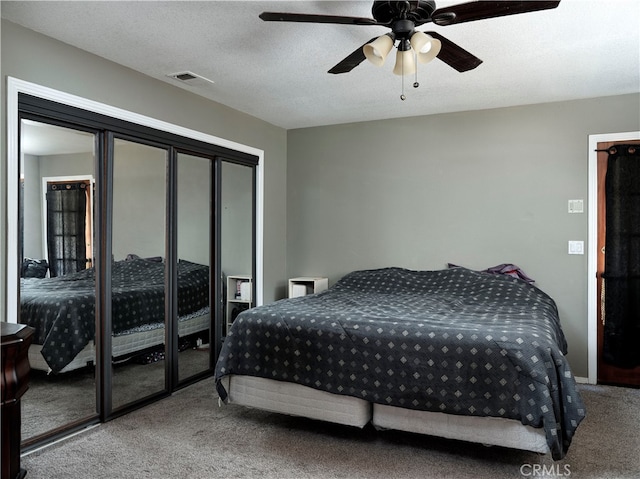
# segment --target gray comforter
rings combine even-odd
[[[577,427],[586,413],[565,355],[567,348],[554,301],[539,289],[518,279],[457,268],[439,271],[413,271],[397,268],[351,272],[328,290],[315,295],[283,300],[246,311],[239,315],[225,340],[216,368],[216,387],[223,401],[227,395],[220,380],[228,374],[243,374],[297,383],[328,392],[361,398],[372,402],[418,410],[438,411],[453,414],[517,419],[526,425],[544,429],[554,460],[564,457]]]

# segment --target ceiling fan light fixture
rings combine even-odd
[[[427,63],[436,58],[440,51],[442,46],[440,41],[423,32],[418,31],[413,34],[410,41],[412,48],[416,51],[417,58],[420,63]]]
[[[410,48],[406,50],[402,50],[399,48],[396,55],[396,62],[393,71],[394,74],[399,75],[411,75],[416,73],[416,63],[415,58],[414,51]]]
[[[262,12],[258,18],[268,22],[287,22],[373,26],[383,26],[392,30],[387,36],[375,37],[359,47],[327,72],[333,74],[338,74],[350,72],[367,58],[375,65],[382,65],[396,40],[399,40],[398,50],[404,52],[412,50],[422,64],[432,60],[436,57],[459,72],[466,72],[479,66],[483,62],[472,54],[436,32],[431,32],[435,39],[422,32],[418,33],[415,28],[430,22],[443,26],[556,8],[562,0],[522,1],[465,1],[459,4],[436,9],[436,0],[393,1],[387,0],[375,0],[371,10],[372,18],[337,15],[293,13],[287,12]],[[408,55],[399,53],[398,56],[407,60],[406,65],[394,68],[394,74],[409,74],[416,62],[415,58],[410,60]]]
[[[393,47],[394,41],[390,34],[386,34],[379,37],[372,42],[367,44],[363,47],[363,51],[366,58],[373,64],[377,66],[382,66],[384,63],[387,56]]]

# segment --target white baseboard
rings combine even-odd
[[[596,384],[596,382],[594,380],[593,382],[588,379],[590,378],[575,376],[574,378],[577,384]]]

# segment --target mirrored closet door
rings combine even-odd
[[[28,451],[93,424],[106,421],[150,403],[211,374],[227,328],[239,312],[255,305],[256,278],[256,181],[257,157],[217,145],[27,95],[18,95],[18,156],[18,177],[13,180],[21,187],[9,194],[8,206],[18,219],[15,249],[10,248],[8,261],[21,265],[16,291],[16,312],[8,320],[31,325],[35,330],[30,352],[31,384],[22,401],[22,449]]]
[[[177,152],[177,309],[177,341],[178,381],[182,381],[210,370],[212,358],[211,349],[212,344],[211,323],[212,314],[211,301],[211,294],[212,207],[212,197],[213,159],[182,152]]]
[[[167,183],[168,149],[116,137],[113,141],[113,170],[111,184],[111,278],[110,300],[112,373],[111,377],[112,409],[116,409],[167,389],[167,334],[168,329],[167,274]]]
[[[227,333],[236,317],[243,311],[255,305],[255,276],[253,255],[254,247],[254,169],[248,166],[227,161],[222,161],[220,170],[220,239],[221,243],[220,258],[224,286],[225,305],[223,337]]]
[[[27,442],[39,436],[97,416],[96,387],[96,349],[94,339],[96,324],[96,289],[93,264],[94,252],[94,179],[96,134],[24,118],[20,122],[20,169],[19,210],[20,300],[19,321],[35,328],[34,339],[29,354],[32,371],[29,387],[22,400],[22,439]]]

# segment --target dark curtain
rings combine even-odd
[[[605,187],[606,197],[606,233],[604,283],[605,291],[605,321],[603,343],[603,358],[605,362],[623,368],[632,368],[640,365],[640,146],[630,145],[617,145],[609,150]]]
[[[86,221],[86,184],[77,182],[63,184],[55,183],[47,185],[47,244],[50,272],[51,277],[63,275],[85,269],[87,260],[86,255],[85,233]]]

